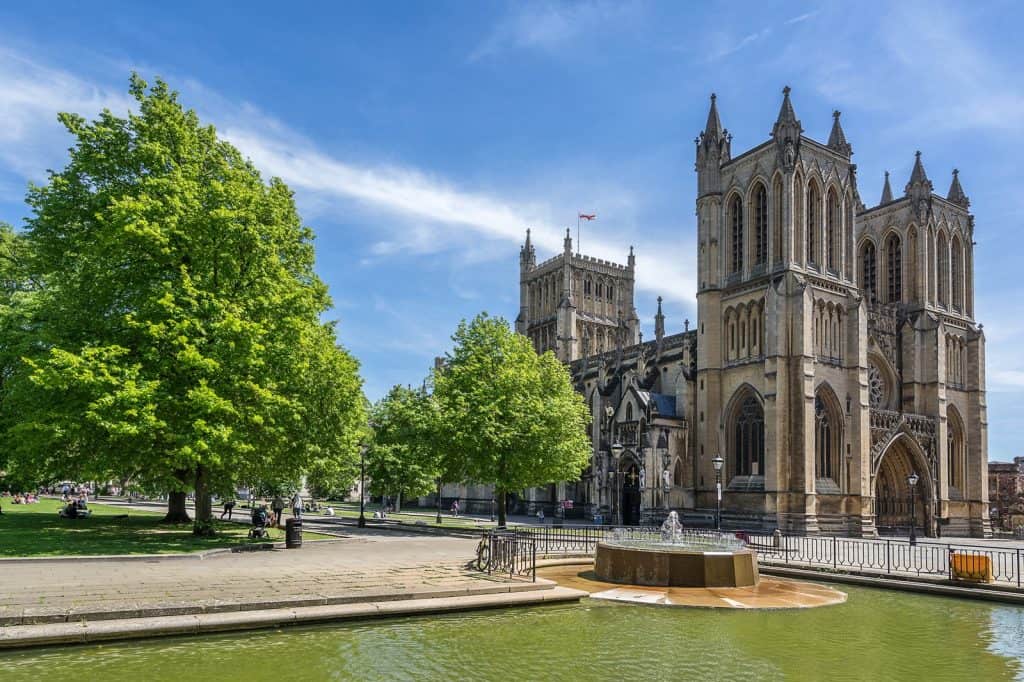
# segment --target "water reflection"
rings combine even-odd
[[[214,636],[0,654],[2,679],[52,679],[57,671],[74,671],[75,679],[125,680],[237,679],[384,680],[408,679],[539,680],[571,679],[660,680],[718,679],[726,680],[823,679],[833,680],[946,679],[1008,680],[1020,676],[1024,659],[1024,609],[935,597],[850,588],[847,604],[808,610],[775,612],[674,609],[586,601],[581,604],[480,612]]]

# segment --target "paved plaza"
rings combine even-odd
[[[4,579],[0,586],[0,624],[73,620],[81,614],[120,614],[160,610],[167,614],[221,609],[268,608],[271,604],[307,600],[311,604],[429,594],[453,594],[493,586],[493,580],[465,568],[475,549],[475,540],[369,530],[335,541],[308,543],[300,549],[221,554],[207,558],[164,558],[148,560],[96,560],[2,561]]]

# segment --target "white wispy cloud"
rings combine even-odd
[[[808,20],[814,17],[820,13],[820,10],[814,10],[816,11],[807,12],[791,18],[782,23],[786,25],[791,25],[803,22]]]
[[[707,57],[708,62],[718,61],[768,37],[772,32],[772,27],[766,27],[762,29],[744,36],[738,40],[734,40],[730,35],[720,34],[716,41],[718,45]]]
[[[382,259],[399,254],[431,253],[441,248],[459,253],[469,260],[508,257],[508,250],[521,241],[528,226],[533,229],[534,241],[542,254],[562,251],[563,229],[554,218],[553,197],[536,196],[526,201],[509,199],[492,192],[473,190],[445,177],[418,168],[394,164],[356,163],[327,153],[283,123],[248,104],[237,104],[191,80],[182,79],[185,84],[184,101],[218,126],[219,131],[267,174],[280,177],[296,191],[304,208],[309,202],[318,213],[345,212],[356,209],[388,218],[374,221],[378,238],[363,259]],[[92,82],[61,69],[36,63],[10,51],[0,52],[0,111],[15,123],[0,138],[0,162],[30,178],[38,178],[47,164],[59,159],[68,138],[56,133],[54,121],[58,111],[74,111],[89,116],[106,107],[123,114],[131,108],[132,100],[108,85]],[[690,303],[696,286],[687,267],[688,258],[654,241],[636,243],[640,260],[637,287]],[[626,248],[618,239],[602,234],[600,228],[588,230],[587,254],[621,263]]]
[[[580,39],[593,41],[593,32],[608,28],[621,29],[624,21],[628,19],[636,12],[638,5],[634,3],[594,1],[566,4],[551,2],[534,2],[515,5],[512,11],[500,20],[469,55],[469,61],[477,61],[508,50],[532,49],[545,51],[578,49]]]

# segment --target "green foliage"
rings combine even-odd
[[[334,327],[319,320],[330,304],[325,286],[314,273],[313,232],[301,223],[290,190],[277,178],[265,183],[250,162],[177,101],[177,95],[160,80],[151,88],[135,75],[130,88],[139,112],[122,119],[105,110],[93,123],[70,113],[59,117],[75,140],[67,166],[28,192],[32,212],[25,234],[28,253],[27,280],[42,283],[24,313],[31,342],[19,348],[24,361],[13,373],[3,394],[6,444],[16,467],[82,479],[130,478],[167,490],[198,489],[200,531],[209,517],[205,493],[250,481],[293,481],[302,471],[351,469],[366,418],[357,362],[337,345]]]
[[[589,414],[581,396],[574,390],[567,369],[549,352],[538,356],[527,338],[512,331],[504,319],[488,317],[484,312],[470,323],[462,322],[453,336],[455,347],[445,366],[435,372],[434,386],[448,447],[445,468],[465,480],[495,485],[499,507],[499,523],[504,524],[504,493],[561,480],[575,480],[588,463],[591,447],[586,432]]]
[[[369,490],[376,495],[400,496],[407,498],[426,494],[434,489],[441,459],[437,443],[439,409],[437,403],[425,388],[413,389],[397,385],[373,407],[371,415],[374,431],[373,439],[366,453],[366,472],[370,481]]]

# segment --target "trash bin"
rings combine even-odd
[[[302,545],[302,523],[301,519],[295,518],[290,518],[286,520],[286,532],[285,545],[287,549],[300,548]]]

